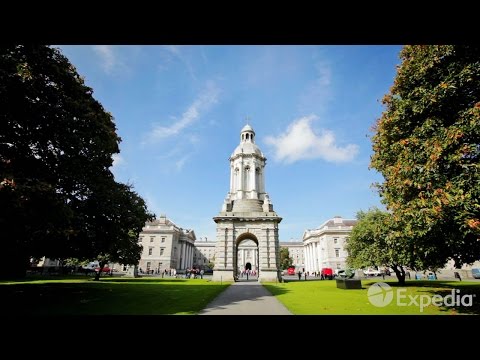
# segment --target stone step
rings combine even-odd
[[[263,200],[253,199],[242,199],[238,200],[234,200],[233,205],[232,212],[262,212],[262,210]]]

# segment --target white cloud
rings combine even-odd
[[[114,168],[122,165],[125,164],[125,161],[123,157],[122,158],[120,154],[113,154],[112,156],[113,162],[112,167]]]
[[[96,54],[100,57],[101,61],[101,65],[103,69],[107,74],[111,74],[120,69],[124,67],[124,64],[120,61],[119,57],[115,54],[114,47],[110,45],[94,45],[93,48]]]
[[[182,115],[180,119],[179,119],[169,126],[155,125],[147,137],[146,142],[156,142],[162,139],[176,135],[196,121],[203,113],[209,110],[211,106],[218,102],[218,98],[219,90],[213,82],[208,82],[206,88],[193,102]]]
[[[278,136],[270,136],[266,137],[265,142],[273,147],[275,160],[287,163],[291,163],[305,159],[314,159],[319,158],[329,162],[347,162],[352,160],[358,153],[358,145],[350,144],[343,147],[338,146],[333,131],[322,129],[318,135],[312,128],[312,121],[319,118],[314,115],[310,115],[294,120],[288,127],[284,133]]]

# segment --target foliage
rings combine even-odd
[[[398,69],[396,79],[389,93],[383,99],[386,109],[376,124],[372,141],[374,154],[371,159],[371,167],[379,171],[385,179],[378,187],[383,202],[392,213],[396,228],[391,235],[392,241],[411,249],[417,261],[425,268],[441,267],[448,259],[453,259],[457,267],[480,259],[480,48],[476,46],[459,45],[455,46],[405,46],[400,53],[402,62]]]
[[[293,259],[290,257],[288,248],[284,247],[281,247],[280,250],[280,266],[282,270],[285,270],[286,269],[293,264]]]
[[[378,209],[374,207],[366,212],[360,210],[357,214],[358,221],[353,228],[345,247],[348,253],[347,264],[355,268],[379,267],[384,266],[391,267],[395,272],[400,283],[405,283],[405,266],[415,267],[415,259],[409,247],[397,241],[392,241],[389,235],[395,227],[390,213]]]
[[[93,259],[98,256],[135,258],[133,253],[138,252],[125,239],[125,229],[113,229],[113,224],[119,225],[120,219],[133,227],[132,237],[138,229],[137,223],[150,216],[138,198],[128,186],[116,183],[110,170],[113,161],[112,155],[119,152],[118,144],[121,140],[117,135],[113,118],[92,95],[94,91],[87,86],[70,62],[56,49],[41,45],[13,45],[0,48],[0,204],[0,239],[4,240],[1,245],[5,254],[6,262],[0,271],[0,276],[23,276],[30,257],[40,258],[44,256],[61,259],[73,257],[83,260]]]

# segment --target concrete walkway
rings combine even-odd
[[[236,282],[230,286],[202,310],[198,315],[292,315],[283,304],[282,304],[261,285],[257,282]]]

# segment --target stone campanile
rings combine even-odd
[[[238,264],[238,247],[242,241],[252,240],[257,246],[258,281],[264,280],[271,281],[280,280],[279,245],[278,225],[282,219],[273,210],[273,206],[268,195],[265,190],[265,174],[266,158],[255,143],[255,132],[251,126],[247,124],[240,132],[240,143],[230,157],[230,187],[219,214],[213,218],[216,223],[216,242],[215,261],[213,281],[231,281],[237,278],[239,269],[244,264]]]

